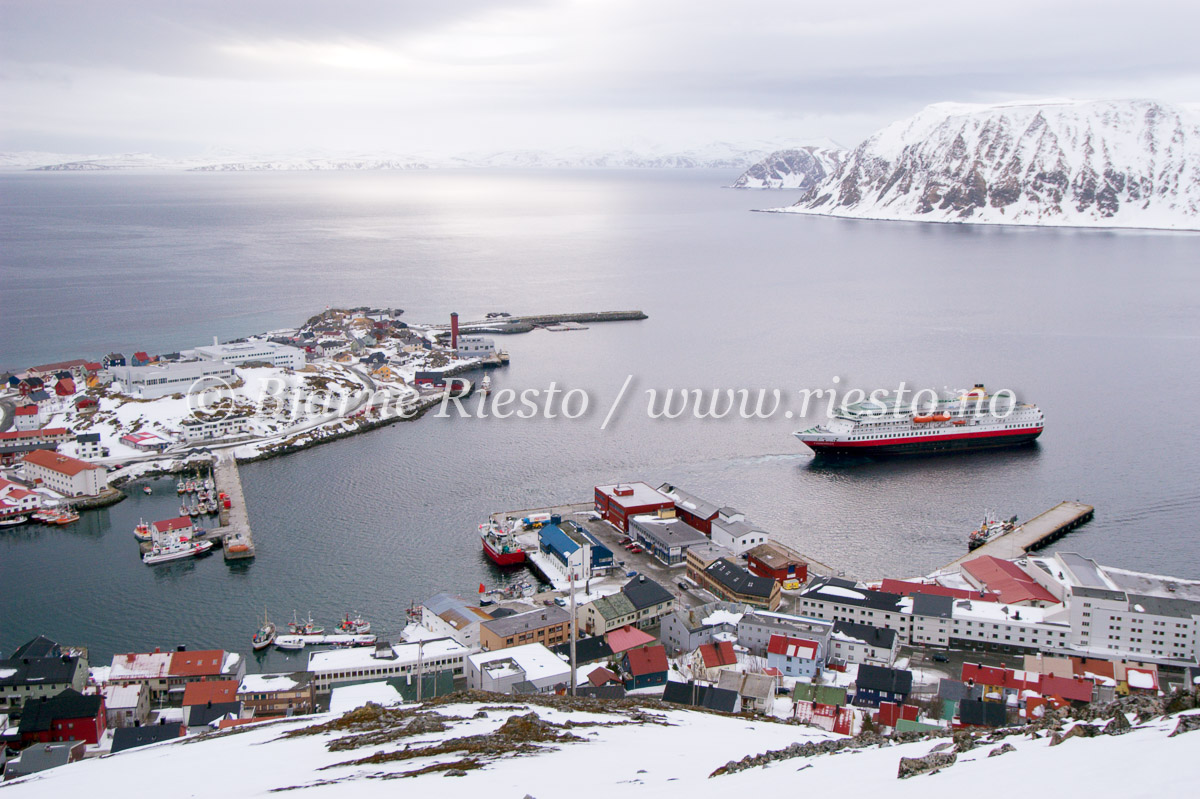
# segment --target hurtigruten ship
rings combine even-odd
[[[914,411],[910,406],[869,400],[843,407],[827,424],[793,433],[817,454],[898,455],[956,451],[1015,446],[1032,442],[1043,432],[1044,415],[1036,405],[1016,402],[1010,397],[997,395],[994,403],[982,384],[976,384],[972,390],[952,397],[940,399],[930,407]]]

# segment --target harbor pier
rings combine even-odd
[[[220,508],[220,527],[212,533],[220,537],[225,560],[230,561],[255,557],[256,550],[254,545],[236,459],[229,457],[218,460],[214,468],[214,479],[218,490],[226,493],[230,500],[231,508]]]
[[[1058,540],[1068,532],[1089,521],[1094,517],[1094,507],[1077,501],[1064,501],[1022,524],[1012,531],[993,539],[946,565],[941,571],[958,571],[965,562],[983,555],[987,555],[1006,560],[1014,560]]]

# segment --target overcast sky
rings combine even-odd
[[[798,142],[827,137],[851,147],[875,129],[928,103],[948,100],[981,102],[1038,97],[1147,97],[1176,102],[1200,102],[1200,4],[1184,1],[995,2],[696,0],[433,0],[326,1],[0,0],[0,149],[85,153],[144,151],[180,157],[211,148],[262,154],[305,150],[444,154],[461,151],[518,148],[696,146],[711,142]]]

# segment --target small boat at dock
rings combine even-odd
[[[968,550],[972,551],[1016,529],[1017,515],[1003,521],[997,519],[994,513],[990,512],[985,513],[985,517],[979,528],[971,532],[968,537]]]
[[[24,523],[29,520],[29,516],[24,514],[16,514],[0,518],[0,527],[4,527],[15,526]]]
[[[276,641],[277,631],[275,624],[269,621],[265,609],[264,611],[264,617],[262,626],[257,631],[252,638],[252,646],[255,651],[259,651],[269,646]]]
[[[150,551],[143,555],[143,562],[147,565],[154,565],[196,556],[209,551],[213,545],[211,541],[196,541],[186,537],[175,535],[163,535],[159,534],[155,539]]]
[[[362,635],[369,634],[371,630],[371,624],[367,621],[363,619],[361,615],[356,613],[352,619],[348,612],[342,621],[338,622],[337,629],[339,633],[351,635]]]
[[[151,486],[147,485],[143,485],[142,489],[144,494],[149,495],[153,493]]]
[[[480,384],[479,390],[482,396],[487,396],[491,391],[492,384],[490,375],[485,375]]]
[[[324,634],[324,628],[315,625],[310,612],[307,620],[298,620],[294,611],[294,617],[293,621],[288,623],[289,634],[295,636],[320,636]]]
[[[57,525],[64,525],[72,523],[79,520],[80,516],[76,513],[68,509],[58,514],[57,517],[50,521],[49,523]]]
[[[135,526],[133,533],[135,538],[140,542],[152,541],[153,533],[152,527],[143,520],[139,520],[139,524]]]

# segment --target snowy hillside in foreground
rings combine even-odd
[[[829,175],[836,171],[848,154],[846,150],[831,143],[827,145],[811,145],[777,151],[751,166],[732,184],[732,188],[775,189],[792,189],[809,190],[821,182]]]
[[[877,219],[1048,225],[1200,229],[1200,113],[1192,107],[1129,99],[1125,101],[1054,101],[992,105],[937,104],[879,131],[854,149],[837,170],[793,207],[775,210]]]
[[[157,745],[63,767],[5,785],[5,798],[67,796],[121,796],[140,793],[235,799],[295,788],[303,797],[419,797],[460,798],[609,799],[622,796],[716,798],[735,796],[883,796],[905,799],[941,797],[1013,797],[1032,791],[1059,797],[1164,797],[1184,795],[1200,776],[1200,730],[1171,737],[1177,718],[1155,719],[1124,734],[1069,737],[1053,748],[1048,738],[1017,734],[963,751],[938,772],[897,779],[899,759],[921,757],[951,745],[948,738],[783,759],[718,776],[709,775],[731,761],[804,742],[829,741],[835,736],[813,728],[679,710],[605,708],[602,713],[521,703],[505,696],[490,703],[441,704],[418,714],[409,707],[380,726],[378,707],[354,711],[353,726],[344,721],[313,733],[313,725],[339,718],[331,715],[257,725],[195,739]]]

